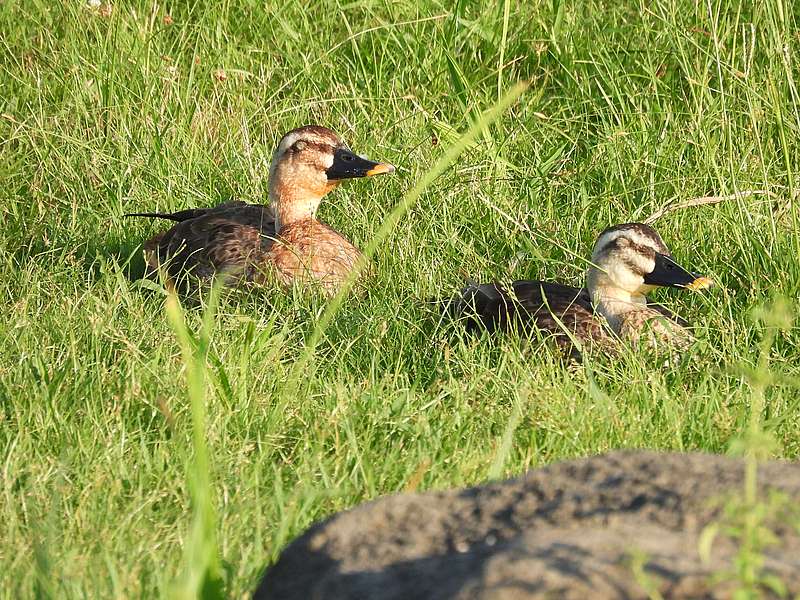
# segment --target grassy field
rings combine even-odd
[[[753,390],[767,385],[761,419],[772,457],[800,456],[800,330],[790,322],[800,298],[800,5],[789,0],[742,3],[715,0],[463,2],[453,5],[435,0],[118,2],[92,9],[77,1],[7,0],[0,2],[0,337],[0,598],[191,597],[216,551],[224,596],[247,597],[262,570],[291,539],[319,518],[385,493],[473,484],[558,460],[624,447],[730,452],[749,423]],[[395,176],[343,185],[321,208],[321,217],[364,248],[399,201],[479,116],[519,79],[531,87],[428,188],[374,255],[368,293],[348,297],[312,350],[306,346],[327,304],[321,298],[273,290],[222,296],[206,344],[175,335],[182,318],[196,340],[203,310],[166,311],[164,291],[142,284],[141,242],[163,224],[122,218],[123,212],[191,208],[234,198],[264,201],[270,152],[284,131],[306,123],[322,123],[341,133],[356,151],[399,166]],[[452,293],[468,277],[481,280],[544,277],[580,283],[595,236],[609,224],[645,218],[670,203],[705,196],[729,196],[717,204],[667,212],[655,224],[681,263],[720,282],[706,294],[657,293],[657,298],[697,323],[699,342],[680,364],[665,367],[636,355],[568,367],[548,351],[506,339],[471,339],[436,322],[423,300]],[[766,332],[779,326],[773,345],[759,353]],[[207,383],[187,392],[186,375]],[[209,480],[204,478],[202,439],[207,446]]]

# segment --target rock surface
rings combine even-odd
[[[267,571],[255,595],[256,600],[279,599],[426,599],[647,598],[655,589],[665,598],[730,598],[734,587],[734,561],[740,541],[721,534],[714,538],[709,561],[700,560],[697,541],[707,525],[727,519],[724,508],[742,497],[744,472],[743,461],[715,455],[642,452],[619,452],[551,465],[516,479],[466,489],[385,497],[332,517],[314,526],[287,547],[274,566]],[[760,499],[768,503],[767,490],[780,490],[787,497],[771,501],[767,525],[778,541],[762,550],[764,573],[777,577],[792,597],[800,591],[800,463],[769,462],[759,466]],[[778,594],[764,586],[764,597]]]

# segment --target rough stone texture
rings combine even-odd
[[[707,524],[722,519],[724,503],[743,489],[743,461],[715,455],[641,452],[617,452],[607,455],[551,465],[516,479],[467,489],[386,497],[336,515],[314,526],[287,547],[275,565],[267,571],[255,595],[255,599],[429,599],[648,598],[647,588],[656,589],[665,598],[730,598],[732,582],[711,582],[711,576],[730,572],[738,545],[724,535],[715,538],[709,564],[700,560],[697,540]],[[800,463],[769,462],[758,469],[762,495],[774,488],[790,496],[782,505],[795,515],[773,516],[770,526],[780,542],[765,549],[765,572],[777,576],[793,595],[800,593],[800,535],[797,528],[800,505]]]

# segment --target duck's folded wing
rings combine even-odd
[[[581,288],[539,281],[515,281],[507,291],[499,284],[473,284],[463,289],[460,295],[450,301],[445,308],[451,315],[463,320],[467,330],[506,331],[510,330],[525,333],[539,332],[553,336],[557,344],[569,355],[579,356],[572,339],[576,338],[582,342],[606,342],[608,337],[601,321],[595,318],[588,292]]]
[[[275,223],[271,211],[263,207],[249,205],[225,210],[212,209],[199,216],[179,222],[168,230],[155,236],[144,244],[147,263],[154,269],[162,268],[174,279],[181,279],[190,274],[195,277],[206,278],[219,274],[250,277],[253,266],[272,244],[275,234]]]
[[[581,316],[592,314],[591,302],[585,290],[568,286],[538,281],[526,281],[515,281],[508,290],[498,283],[472,284],[463,289],[460,294],[445,304],[446,310],[454,317],[463,318],[467,327],[482,328],[490,331],[507,329],[512,326],[523,324],[538,325],[546,323],[556,324],[552,317],[564,318],[573,321]]]
[[[589,293],[586,289],[559,284],[535,281],[514,283],[514,292],[525,313],[518,312],[517,320],[523,323],[528,322],[542,332],[552,335],[558,346],[567,354],[574,358],[579,358],[580,353],[575,344],[576,339],[580,344],[600,345],[610,350],[613,343],[602,321],[595,316]],[[524,315],[524,320],[519,317]]]
[[[536,281],[518,281],[513,284],[514,294],[530,314],[541,314],[543,309],[565,319],[570,325],[580,322],[589,321],[588,316],[594,314],[594,310],[588,290],[560,284]],[[685,328],[689,322],[658,303],[648,301],[647,306]]]

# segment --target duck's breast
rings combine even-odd
[[[305,220],[285,226],[281,229],[277,243],[269,250],[269,258],[277,273],[279,280],[288,285],[298,281],[312,280],[321,283],[326,290],[334,291],[348,275],[355,265],[361,255],[360,251],[338,232],[318,221]]]
[[[632,310],[623,316],[620,328],[620,337],[633,343],[652,349],[667,346],[674,349],[682,349],[688,347],[694,339],[689,330],[659,311],[648,306],[637,310]]]

